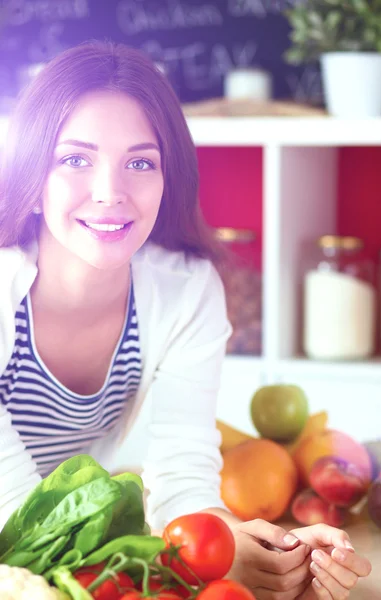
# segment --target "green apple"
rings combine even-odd
[[[303,429],[308,417],[308,403],[307,398],[303,390],[299,387],[295,385],[281,384],[264,386],[257,390],[252,399],[250,408],[251,416],[254,425],[261,436],[275,441],[284,442],[289,442],[295,439]]]

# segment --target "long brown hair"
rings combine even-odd
[[[62,125],[85,93],[98,90],[122,91],[138,101],[144,110],[158,139],[162,155],[164,182],[164,192],[157,220],[149,239],[169,250],[183,250],[186,254],[210,259],[217,263],[223,255],[210,230],[203,219],[198,200],[198,169],[196,151],[178,100],[167,79],[141,51],[123,45],[110,42],[90,41],[65,51],[47,64],[21,95],[10,122],[9,133],[3,159],[3,167],[0,186],[0,247],[15,245],[26,246],[36,234],[36,218],[32,211],[39,201],[49,170],[58,133]]]

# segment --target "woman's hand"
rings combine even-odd
[[[309,567],[311,562],[309,545],[301,544],[297,538],[282,528],[259,519],[247,522],[235,524],[231,527],[236,540],[236,553],[233,567],[226,577],[238,580],[252,590],[258,600],[294,600],[302,594],[310,584],[312,577]]]
[[[314,579],[304,592],[299,596],[299,600],[343,600],[349,597],[350,592],[356,585],[359,577],[367,577],[371,571],[371,565],[368,559],[357,554],[354,550],[347,533],[326,525],[314,525],[314,526],[295,529],[291,531],[299,539],[313,548],[309,567]]]

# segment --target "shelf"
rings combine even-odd
[[[358,120],[327,117],[188,117],[187,122],[196,145],[205,146],[261,146],[270,144],[292,146],[381,146],[381,118],[364,119]]]
[[[381,357],[375,357],[369,360],[359,361],[316,361],[301,357],[287,359],[280,359],[274,366],[278,372],[291,378],[294,375],[301,375],[321,378],[326,380],[331,379],[351,381],[360,381],[364,380],[370,383],[377,381],[381,383]]]
[[[293,146],[381,146],[381,118],[364,119],[358,120],[329,117],[187,117],[187,122],[196,145],[203,146],[264,146],[269,144]],[[0,146],[4,145],[6,131],[8,120],[7,116],[0,116]]]
[[[224,362],[224,372],[230,376],[234,377],[236,382],[241,377],[253,377],[254,371],[257,378],[259,371],[265,372],[268,368],[282,375],[290,376],[297,375],[316,377],[354,380],[358,381],[364,379],[368,381],[381,380],[381,357],[377,356],[369,360],[349,361],[325,361],[311,360],[302,356],[298,356],[290,358],[274,360],[263,357],[253,356],[227,355]]]

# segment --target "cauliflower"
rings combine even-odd
[[[69,600],[69,597],[56,588],[51,587],[43,577],[34,574],[26,568],[12,567],[4,564],[0,564],[0,596],[1,600]]]

